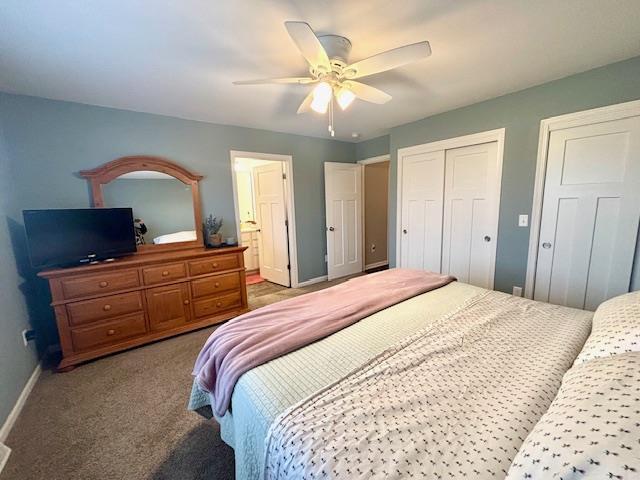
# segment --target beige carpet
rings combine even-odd
[[[5,443],[13,450],[0,480],[67,480],[210,479],[222,480],[234,478],[233,450],[221,441],[217,424],[185,409],[192,382],[190,373],[197,353],[213,328],[209,328],[90,362],[64,375],[45,370],[31,394],[21,415]],[[254,308],[333,285],[339,281],[322,283],[299,289],[288,289],[266,282],[248,286],[250,307]]]

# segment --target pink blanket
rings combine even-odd
[[[403,269],[394,269],[355,278],[333,287],[272,304],[236,317],[214,331],[205,344],[196,361],[193,373],[200,387],[213,395],[214,402],[213,411],[221,417],[228,409],[235,384],[242,374],[253,368],[334,333],[374,313],[418,295],[441,287],[455,281],[454,277],[423,271]]]

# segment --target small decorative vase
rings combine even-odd
[[[209,242],[210,246],[217,247],[221,246],[222,244],[223,239],[221,234],[219,233],[209,234]]]

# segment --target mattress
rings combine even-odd
[[[398,342],[437,321],[466,302],[482,294],[486,290],[466,284],[455,282],[444,287],[415,297],[370,316],[345,329],[326,338],[253,369],[242,376],[236,385],[232,398],[231,411],[223,417],[217,419],[220,424],[222,439],[235,450],[236,480],[260,478],[264,460],[265,442],[269,428],[277,416],[292,406],[330,384],[338,380]],[[200,390],[194,382],[189,405],[190,410],[199,410],[209,405],[208,395]]]
[[[221,434],[224,441],[234,448],[236,464],[236,478],[240,480],[262,478],[265,464],[267,442],[273,435],[273,427],[284,425],[283,419],[322,392],[349,379],[404,342],[423,331],[435,328],[452,315],[488,296],[488,290],[455,282],[442,288],[417,296],[372,315],[328,337],[251,370],[240,378],[233,392],[230,412],[217,419],[221,426]],[[591,313],[574,310],[578,319],[575,336],[570,332],[566,335],[574,345],[565,349],[560,376],[568,367],[589,333]],[[209,397],[194,384],[189,406],[193,411],[209,405]],[[527,303],[526,314],[536,316],[536,302],[514,299]],[[481,339],[485,333],[485,326],[480,326],[474,335]],[[562,307],[547,306],[559,312],[573,310]],[[547,407],[557,390],[556,386],[546,401]],[[483,316],[491,318],[492,312],[490,307]]]

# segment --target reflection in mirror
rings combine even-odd
[[[133,209],[133,215],[136,220],[136,240],[139,244],[161,244],[191,241],[196,240],[193,205],[191,186],[167,174],[154,171],[135,171],[120,176],[103,186],[103,192],[105,207],[129,207]]]

